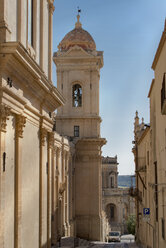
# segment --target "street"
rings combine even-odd
[[[105,243],[95,242],[95,245],[92,247],[97,248],[117,248],[115,247],[119,248],[117,247],[122,248],[138,248],[140,247],[136,245],[135,242],[133,243],[134,242],[130,243],[121,241],[123,242],[119,243],[113,243],[115,242],[111,243]]]
[[[105,245],[102,247],[107,248],[114,248],[118,247],[123,248],[129,248],[128,244],[124,243],[109,243]]]

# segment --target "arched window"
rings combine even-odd
[[[114,220],[115,218],[115,206],[112,204],[110,204],[110,220]]]
[[[73,103],[73,107],[81,107],[82,105],[82,87],[78,84],[74,84],[76,85],[73,85],[72,91]]]

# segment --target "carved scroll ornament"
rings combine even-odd
[[[10,108],[8,106],[1,104],[0,105],[0,131],[5,132],[6,132],[7,120],[10,118],[8,118],[11,113]]]

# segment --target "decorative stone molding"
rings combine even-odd
[[[66,188],[66,183],[61,183],[60,186],[59,190],[59,194],[62,195]]]
[[[41,128],[40,132],[41,144],[43,146],[45,146],[45,143],[47,135],[47,130],[45,128]]]
[[[26,117],[22,115],[17,115],[16,120],[16,124],[18,137],[23,138],[23,128],[25,127],[26,121]]]
[[[48,0],[48,3],[49,11],[52,15],[55,9],[53,2],[54,4],[54,0]]]
[[[0,29],[4,28],[5,29],[11,34],[11,29],[10,31],[8,24],[4,21],[6,20],[4,20],[0,22]]]
[[[58,147],[56,151],[57,151],[56,156],[57,154],[57,159],[59,159],[60,154],[62,150],[62,149]]]
[[[53,150],[54,144],[54,133],[52,132],[48,134],[48,144],[49,148],[52,148]]]
[[[8,117],[11,113],[10,108],[8,106],[1,104],[0,105],[0,131],[5,132],[6,132],[6,128],[7,124],[6,122],[9,118]]]

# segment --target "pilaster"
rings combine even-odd
[[[1,9],[0,14],[0,43],[2,42],[6,42],[10,40],[11,32],[8,26],[7,21],[7,1],[5,0],[1,0],[0,3],[0,11]]]
[[[44,218],[43,213],[43,198],[44,200],[43,193],[43,181],[45,170],[43,168],[43,164],[44,148],[45,144],[46,146],[47,130],[45,128],[41,127],[40,130],[40,175],[39,182],[40,186],[39,191],[40,189],[39,204],[39,247],[42,248],[43,246],[42,242],[43,238],[43,222]]]
[[[63,148],[62,159],[62,186],[63,190],[62,197],[62,213],[63,229],[63,235],[67,236],[66,233],[67,233],[66,220],[66,188],[65,173],[66,157],[66,152]]]
[[[49,1],[48,5],[49,3],[49,29],[48,36],[49,34],[48,41],[49,44],[47,45],[49,46],[48,53],[48,78],[51,82],[52,78],[52,42],[53,36],[52,38],[53,23],[52,19],[53,17],[53,13],[55,8],[53,4],[53,1]]]
[[[57,192],[57,185],[56,187],[57,181],[57,177],[56,173],[57,175],[56,164],[56,157],[57,149],[55,146],[52,151],[52,177],[51,175],[52,179],[52,201],[51,199],[52,207],[52,219],[51,217],[52,223],[51,222],[52,226],[51,231],[52,244],[56,244],[57,233],[56,226],[56,204],[57,200],[56,202]]]
[[[47,156],[48,160],[47,177],[47,242],[48,248],[52,247],[51,246],[51,174],[52,158],[52,152],[54,144],[54,133],[48,133],[48,152]]]
[[[5,175],[4,169],[5,163],[5,136],[7,123],[6,122],[10,113],[10,108],[2,104],[0,104],[0,200],[1,198],[0,203],[0,247],[3,247],[4,245],[4,207],[5,200],[4,197],[4,193]]]
[[[69,153],[67,152],[66,151],[65,167],[65,182],[66,186],[65,199],[65,217],[66,229],[67,227],[66,232],[66,236],[70,236],[70,231],[69,216]]]
[[[43,0],[41,0],[40,3],[40,65],[43,70],[43,42],[44,36],[43,32],[44,34],[43,27],[44,23],[43,22]]]
[[[20,248],[22,247],[21,240],[21,230],[22,206],[22,195],[21,197],[22,183],[21,176],[22,170],[21,172],[22,166],[22,144],[23,132],[26,122],[26,118],[22,115],[16,115],[16,124],[15,143],[15,224],[15,248]]]
[[[61,200],[59,197],[59,193],[60,179],[60,175],[59,168],[60,166],[59,161],[61,153],[61,149],[57,148],[56,151],[56,201],[55,205],[56,209],[56,227],[57,231],[56,229],[57,241],[61,233],[61,215],[60,204],[59,204]]]

